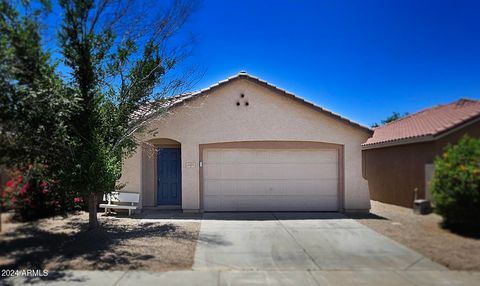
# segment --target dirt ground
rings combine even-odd
[[[0,235],[0,269],[27,269],[64,270],[68,269],[77,270],[128,270],[165,271],[169,270],[190,269],[193,264],[195,248],[201,223],[195,222],[177,222],[173,223],[153,222],[142,222],[140,217],[135,218],[108,216],[99,215],[99,220],[103,227],[96,230],[87,230],[88,214],[82,212],[65,218],[61,217],[42,219],[33,223],[3,223]]]
[[[463,236],[451,232],[440,227],[441,217],[436,214],[422,215],[417,215],[413,213],[412,209],[372,201],[371,216],[354,216],[359,222],[386,236],[391,238],[415,250],[436,262],[446,266],[453,270],[469,270],[480,271],[480,238]]]

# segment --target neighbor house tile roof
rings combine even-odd
[[[384,145],[388,143],[398,143],[415,141],[415,139],[435,139],[435,137],[461,125],[465,123],[480,117],[480,101],[476,100],[461,99],[451,103],[429,108],[374,129],[374,133],[372,137],[368,139],[362,146],[374,147],[376,145]]]
[[[239,73],[235,75],[224,80],[218,82],[204,89],[179,95],[171,98],[168,103],[166,107],[172,107],[186,102],[208,93],[232,81],[239,79],[245,79],[264,86],[282,95],[290,98],[329,116],[344,122],[352,126],[363,130],[371,134],[373,132],[370,128],[350,120],[342,116],[324,108],[319,106],[296,95],[259,78],[249,74],[244,71],[240,71]]]

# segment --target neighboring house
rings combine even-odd
[[[122,180],[126,184],[125,191],[141,193],[141,207],[177,208],[187,212],[216,211],[369,211],[370,205],[367,182],[362,176],[361,144],[373,134],[369,128],[360,125],[306,101],[292,94],[243,72],[200,91],[173,98],[170,111],[147,125],[147,130],[155,130],[155,134],[149,133],[138,134],[137,138],[144,143],[133,156],[125,159]]]
[[[456,143],[463,135],[468,134],[473,137],[480,137],[480,101],[461,99],[452,103],[427,109],[374,129],[374,135],[363,144],[364,176],[368,181],[371,199],[407,207],[413,207],[415,189],[417,189],[417,199],[431,199],[428,190],[428,184],[433,174],[435,157],[442,154],[446,146],[450,143]]]

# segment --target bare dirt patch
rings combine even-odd
[[[423,215],[415,215],[411,209],[382,203],[371,200],[372,206],[371,215],[363,216],[351,216],[361,223],[384,235],[389,237],[411,248],[436,262],[446,266],[453,270],[469,270],[480,271],[480,239],[476,238],[466,237],[453,233],[448,230],[441,228],[440,224],[443,218],[435,214]]]
[[[195,249],[200,227],[200,222],[161,222],[143,221],[138,218],[98,216],[102,227],[95,230],[87,230],[88,214],[82,212],[65,218],[61,217],[43,219],[30,223],[12,223],[3,225],[3,231],[0,235],[0,269],[42,269],[51,270],[132,270],[161,271],[185,269],[191,269],[193,262]]]

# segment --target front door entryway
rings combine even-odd
[[[162,148],[158,150],[157,165],[157,205],[181,205],[181,153],[179,148]]]

